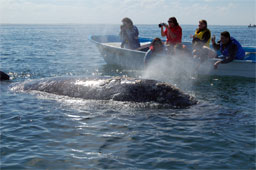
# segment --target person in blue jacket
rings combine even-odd
[[[121,48],[134,49],[136,49],[140,47],[139,37],[138,39],[139,32],[137,27],[133,25],[133,23],[131,19],[126,17],[122,19],[122,23],[123,23],[120,28],[121,29],[120,33],[120,37],[122,41],[121,46]]]
[[[215,36],[213,36],[212,41],[213,48],[216,50],[220,50],[220,51],[224,58],[223,60],[215,62],[214,67],[216,70],[218,66],[220,64],[225,64],[230,62],[234,60],[235,59],[239,60],[243,60],[245,56],[245,52],[241,45],[235,38],[231,37],[229,32],[225,31],[221,33],[221,39],[216,44],[215,40]]]

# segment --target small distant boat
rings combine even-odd
[[[249,24],[248,26],[249,28],[254,27],[256,27],[255,23],[254,25]]]
[[[149,45],[153,39],[149,38],[139,38],[141,45],[146,48],[139,50],[133,50],[121,48],[121,41],[118,35],[94,35],[89,37],[89,40],[95,43],[107,64],[116,65],[129,69],[136,69],[140,70],[144,68],[144,57]],[[221,59],[214,58],[216,59],[210,59],[209,61],[212,67],[209,71],[210,72],[205,72],[203,66],[206,66],[202,63],[202,69],[198,71],[198,74],[205,75],[232,76],[238,76],[243,77],[256,78],[255,73],[256,75],[256,47],[243,47],[246,52],[246,56],[244,60],[235,60],[230,63],[226,64],[219,64],[218,69],[214,69],[213,66],[214,62]],[[191,48],[192,44],[191,42],[184,42],[182,43]]]

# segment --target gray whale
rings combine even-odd
[[[177,88],[172,85],[167,83],[154,80],[122,77],[100,78],[67,77],[60,77],[56,78],[51,78],[38,80],[34,80],[27,82],[25,82],[17,87],[21,90],[27,91],[34,90],[39,91],[72,97],[87,99],[100,100],[128,101],[135,102],[154,102],[162,104],[166,104],[170,106],[181,108],[187,107],[196,104],[197,102],[193,97],[189,95],[184,93]]]

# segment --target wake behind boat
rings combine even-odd
[[[138,38],[143,48],[140,48],[140,50],[133,50],[121,48],[121,41],[118,35],[94,35],[89,37],[89,40],[96,44],[100,52],[107,64],[116,65],[129,69],[144,69],[144,57],[148,48],[148,45],[152,42],[153,38]],[[235,60],[227,64],[222,64],[216,69],[213,68],[213,63],[221,59],[210,59],[207,64],[201,64],[198,70],[198,74],[205,75],[231,76],[237,76],[244,77],[255,78],[256,65],[256,47],[243,47],[246,53],[244,60]],[[192,43],[188,42],[183,42],[183,44],[190,48],[192,47]],[[205,67],[209,67],[208,71],[205,71]]]

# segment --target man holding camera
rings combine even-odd
[[[167,45],[171,45],[173,46],[179,43],[181,43],[182,39],[182,29],[179,25],[175,17],[170,17],[168,21],[168,25],[164,23],[159,24],[159,26],[161,29],[161,34],[164,38],[166,36],[167,38],[166,43]],[[162,28],[165,27],[165,30]]]

